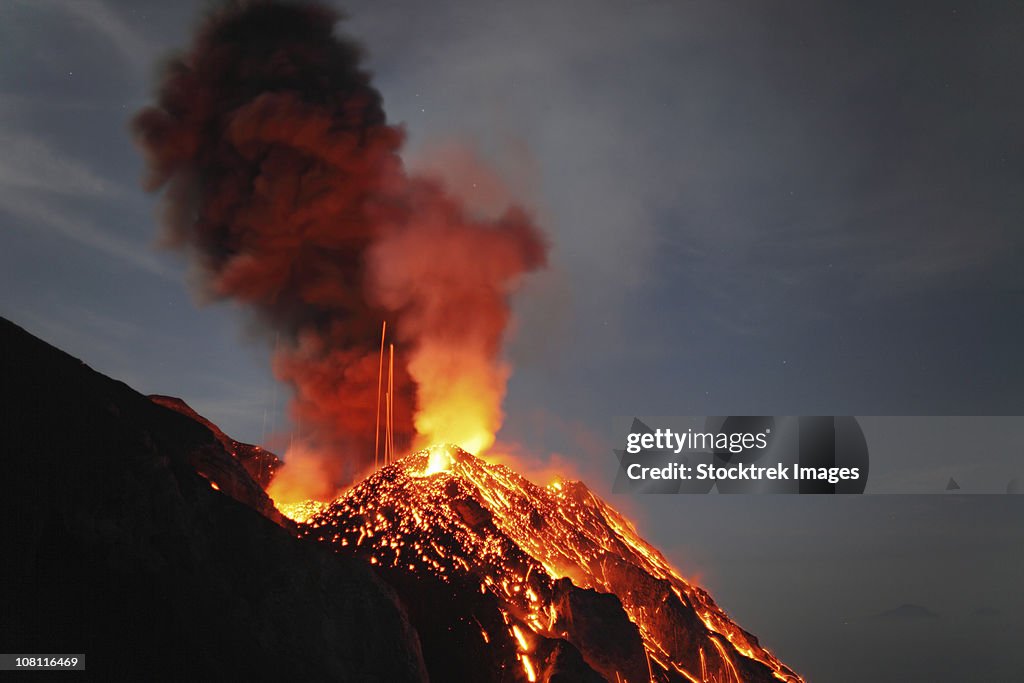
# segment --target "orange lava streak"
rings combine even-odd
[[[767,668],[766,674],[788,683],[802,683],[802,679],[736,625],[704,590],[681,577],[660,553],[641,538],[631,523],[579,482],[565,481],[544,487],[537,486],[503,465],[489,464],[452,445],[441,445],[413,454],[381,470],[312,517],[301,528],[301,534],[353,550],[381,567],[428,573],[446,582],[457,576],[470,578],[473,586],[497,598],[506,627],[527,675],[533,668],[527,655],[540,638],[563,638],[565,627],[557,598],[556,581],[565,576],[577,587],[615,594],[639,633],[647,658],[647,670],[652,680],[679,675],[694,682],[698,670],[703,681],[739,683],[751,659]],[[692,614],[704,624],[695,634],[699,648],[686,648],[672,635],[675,622],[665,622],[667,608],[671,614]],[[638,590],[637,571],[653,582]]]

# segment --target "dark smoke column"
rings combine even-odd
[[[399,339],[395,381],[395,431],[412,433],[414,417],[438,388],[409,370],[425,365],[423,349],[448,344],[446,375],[457,387],[473,386],[460,378],[459,357],[465,354],[470,374],[489,363],[501,384],[494,411],[499,417],[506,373],[499,360],[502,334],[508,319],[508,298],[522,274],[544,265],[547,247],[527,215],[514,207],[494,222],[474,218],[436,182],[407,176],[399,156],[404,131],[387,123],[380,95],[361,66],[360,46],[335,34],[336,13],[315,3],[233,2],[207,17],[189,49],[168,64],[155,104],[139,112],[132,125],[149,164],[148,190],[163,192],[167,242],[188,253],[199,271],[204,299],[232,299],[247,305],[269,337],[279,339],[274,373],[293,387],[292,415],[301,425],[306,452],[316,454],[312,475],[307,461],[301,495],[323,497],[372,462],[380,327],[386,317]],[[429,262],[416,261],[417,245],[429,246]]]

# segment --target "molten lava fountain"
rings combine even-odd
[[[450,610],[455,654],[490,648],[494,654],[472,670],[446,668],[477,680],[547,681],[568,660],[581,656],[590,679],[578,673],[570,680],[745,682],[802,680],[727,616],[705,591],[682,578],[656,549],[640,538],[630,523],[580,482],[559,482],[539,487],[503,465],[489,464],[455,446],[436,446],[413,454],[377,472],[331,503],[290,506],[285,512],[300,522],[300,533],[369,560],[397,588],[407,604],[420,602],[430,586],[447,585],[450,604],[433,605],[423,611]],[[437,639],[419,624],[421,637]],[[430,647],[423,645],[430,666]]]

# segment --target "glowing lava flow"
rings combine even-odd
[[[328,505],[314,504],[281,511],[300,522],[300,533],[357,554],[390,571],[426,573],[445,582],[467,582],[497,599],[509,637],[527,681],[539,676],[530,653],[540,639],[565,639],[587,656],[588,645],[574,628],[573,598],[589,590],[616,595],[642,641],[642,653],[630,680],[735,682],[776,680],[797,683],[803,680],[764,648],[718,607],[707,592],[682,578],[657,550],[641,539],[632,525],[580,482],[559,482],[540,488],[503,465],[490,464],[454,446],[434,446],[385,467]],[[592,657],[587,662],[610,680],[627,680],[627,675]],[[490,644],[493,634],[482,632],[483,641]]]

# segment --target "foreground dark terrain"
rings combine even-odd
[[[268,499],[208,427],[155,402],[2,320],[0,324],[0,384],[2,388],[3,476],[0,480],[3,524],[0,594],[0,649],[4,652],[85,653],[88,673],[97,680],[251,680],[426,681],[418,639],[392,592],[363,562],[298,539],[276,522]]]

